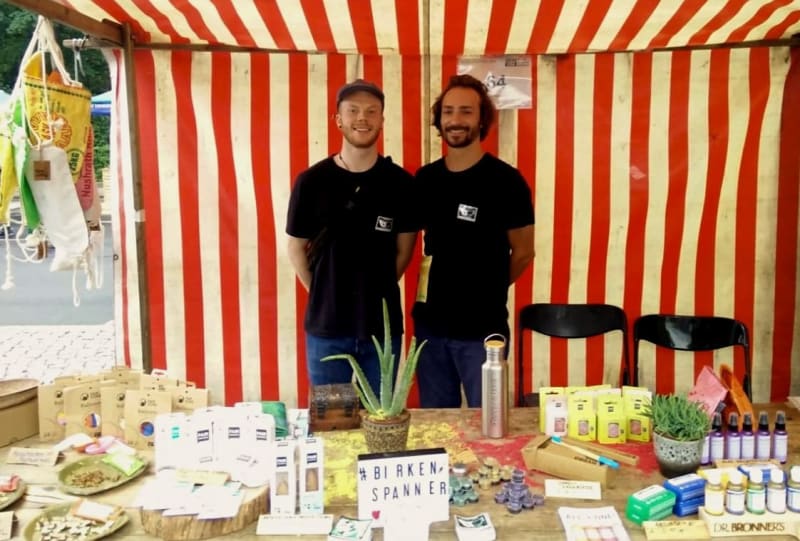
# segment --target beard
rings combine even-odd
[[[343,136],[348,143],[355,148],[364,149],[372,147],[377,141],[380,134],[380,130],[375,130],[365,133],[358,132],[349,128],[342,128],[341,131]]]
[[[452,148],[463,148],[468,146],[474,142],[479,136],[479,132],[477,127],[461,126],[452,126],[444,130],[444,139],[448,146]],[[451,132],[455,129],[466,129],[466,132],[455,134]]]

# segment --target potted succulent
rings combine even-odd
[[[381,376],[379,389],[377,393],[370,385],[363,371],[354,357],[349,354],[338,354],[325,357],[321,361],[340,360],[347,360],[352,367],[356,381],[353,386],[364,408],[362,415],[362,425],[368,450],[372,452],[385,452],[405,450],[410,422],[410,414],[406,408],[407,399],[415,372],[420,353],[426,342],[417,345],[416,338],[412,338],[406,357],[400,361],[395,374],[396,357],[392,350],[391,330],[387,303],[383,299],[384,340],[382,346],[374,335],[372,339],[378,355]]]
[[[645,413],[653,420],[654,451],[661,473],[668,478],[695,471],[701,462],[704,440],[710,429],[710,419],[701,403],[689,400],[686,396],[670,394],[671,395],[655,395]]]

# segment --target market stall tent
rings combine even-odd
[[[442,144],[429,124],[429,107],[463,55],[531,54],[533,109],[503,110],[485,148],[519,167],[534,191],[536,220],[536,262],[510,291],[510,313],[533,301],[602,302],[621,305],[630,318],[653,312],[732,316],[749,325],[753,350],[753,394],[756,401],[781,400],[800,391],[800,320],[798,312],[798,128],[800,124],[800,69],[795,35],[800,29],[800,2],[787,0],[630,2],[443,0],[334,0],[209,2],[57,0],[71,13],[128,25],[136,46],[131,56],[111,51],[115,151],[112,164],[118,187],[116,261],[118,357],[126,363],[141,367],[145,350],[154,366],[211,389],[214,400],[229,404],[242,399],[277,399],[305,405],[308,391],[302,323],[306,297],[286,257],[284,230],[286,206],[293,180],[300,171],[339,148],[340,137],[332,120],[336,88],[359,75],[379,83],[386,92],[385,127],[379,148],[410,171],[442,154]],[[607,347],[602,340],[577,347],[539,338],[532,342],[533,370],[526,373],[525,387],[616,381],[598,359]],[[659,356],[657,382],[643,382],[662,392],[687,388],[707,353],[692,365],[668,352]],[[405,307],[412,306],[417,261],[403,279]],[[132,176],[139,163],[144,213],[135,208]],[[742,374],[742,360],[725,351],[712,357],[715,364],[731,361]],[[42,12],[53,2],[19,2]],[[139,155],[130,155],[130,135],[139,139]],[[143,222],[144,242],[137,245],[134,230]]]

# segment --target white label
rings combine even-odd
[[[787,506],[787,496],[785,488],[782,486],[767,486],[767,499],[766,504],[767,510],[773,513],[785,513]]]
[[[726,510],[730,513],[739,515],[744,513],[745,509],[745,495],[744,491],[732,491],[728,490],[727,495],[727,503]]]
[[[660,485],[652,485],[648,487],[637,492],[633,495],[637,500],[643,501],[656,495],[666,492],[666,489]]]
[[[788,434],[774,434],[774,445],[773,450],[772,457],[778,460],[782,463],[785,463],[787,459],[788,447]]]
[[[749,512],[759,514],[763,513],[765,511],[766,503],[766,494],[764,488],[754,490],[748,489],[746,497],[746,507]]]
[[[704,505],[706,512],[713,515],[723,515],[725,511],[724,503],[725,503],[724,493],[721,489],[717,490],[712,490],[707,488],[705,492]]]
[[[564,480],[554,479],[545,479],[545,497],[566,498],[601,500],[601,490],[600,483],[595,481]]]
[[[743,435],[741,439],[741,459],[750,460],[755,458],[755,439],[753,435],[748,434],[747,436]]]
[[[720,436],[718,437],[712,436],[710,440],[710,454],[712,462],[714,461],[721,460],[725,458],[724,453],[724,437]]]
[[[771,442],[769,434],[756,434],[756,458],[760,460],[764,459],[765,460],[770,458],[771,450]]]
[[[789,487],[787,491],[787,506],[790,511],[796,512],[800,512],[800,489]]]

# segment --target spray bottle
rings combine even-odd
[[[753,430],[752,414],[746,411],[743,415],[743,426],[741,434],[741,452],[740,456],[742,460],[750,460],[755,458],[755,436]]]
[[[771,456],[771,435],[769,429],[769,417],[767,411],[760,411],[759,415],[758,428],[755,438],[756,453],[755,458],[759,460],[768,460]]]
[[[741,456],[741,437],[738,428],[738,413],[732,412],[729,416],[729,420],[727,432],[725,436],[725,459],[738,460]]]
[[[713,416],[710,440],[710,458],[712,462],[723,460],[725,457],[725,441],[722,429],[722,418],[721,413],[717,412]]]
[[[775,426],[773,433],[772,458],[776,459],[783,463],[787,462],[788,448],[788,434],[786,430],[785,413],[784,411],[777,411]]]

